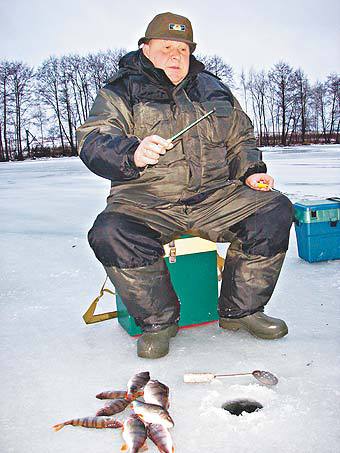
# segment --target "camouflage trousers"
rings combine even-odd
[[[166,327],[177,322],[179,318],[179,302],[172,285],[167,267],[163,258],[164,254],[163,245],[186,232],[216,242],[230,242],[222,275],[222,282],[218,309],[220,317],[239,318],[262,310],[269,300],[275,288],[289,243],[289,233],[293,218],[293,209],[290,200],[281,193],[256,191],[243,186],[228,186],[217,190],[198,203],[165,203],[157,207],[150,207],[134,203],[115,203],[111,199],[106,208],[97,218],[88,235],[90,244],[97,258],[104,266],[113,284],[120,295],[130,314],[144,331],[150,331]]]

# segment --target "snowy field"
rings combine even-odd
[[[119,451],[122,442],[119,430],[90,430],[68,427],[55,434],[50,427],[56,423],[77,417],[92,416],[103,405],[94,397],[99,391],[110,389],[124,389],[128,380],[135,372],[149,370],[153,378],[161,380],[170,387],[171,404],[170,412],[176,422],[172,432],[177,452],[246,453],[335,453],[340,451],[340,260],[310,264],[298,258],[294,228],[292,229],[290,247],[277,288],[268,306],[267,314],[285,319],[289,327],[289,336],[277,341],[258,340],[243,332],[231,333],[218,328],[216,323],[181,331],[172,342],[170,355],[154,362],[137,358],[135,341],[114,320],[90,326],[83,324],[82,315],[96,295],[104,279],[104,272],[87,243],[86,234],[96,216],[104,207],[110,183],[91,174],[76,157],[54,160],[30,161],[0,164],[0,228],[1,368],[1,453],[106,453]],[[340,196],[340,145],[264,149],[264,157],[279,189],[288,194],[292,201]],[[183,384],[183,373],[208,370],[217,373],[248,372],[256,369],[268,370],[279,376],[279,384],[272,388],[261,386],[250,376],[229,378],[208,384]],[[260,411],[237,417],[220,408],[224,402],[240,398],[253,398],[264,406]],[[113,299],[108,296],[99,309],[112,309]],[[149,442],[149,452],[157,451]]]

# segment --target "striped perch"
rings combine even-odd
[[[56,431],[58,431],[67,425],[75,426],[79,426],[87,428],[103,429],[106,428],[122,428],[124,424],[119,421],[112,418],[94,417],[86,417],[84,418],[80,418],[69,420],[59,424],[54,425],[52,428]]]
[[[150,379],[150,375],[149,372],[140,372],[131,377],[128,382],[127,387],[127,397],[128,399],[132,399],[134,398],[136,393],[141,391]]]
[[[145,385],[144,390],[144,400],[146,403],[158,405],[162,407],[167,410],[169,409],[169,389],[166,385],[162,383],[157,380],[149,380],[147,384]]]
[[[105,391],[98,394],[96,396],[97,399],[113,399],[126,398],[127,396],[127,391],[125,390],[108,390],[110,391]]]
[[[107,403],[104,407],[97,411],[96,416],[108,416],[116,414],[121,412],[130,404],[130,400],[122,398],[118,398],[120,399],[115,399]]]
[[[163,425],[157,424],[147,424],[147,434],[148,436],[158,448],[159,452],[164,453],[174,453],[175,449],[174,450],[173,442],[171,436],[169,432]]]

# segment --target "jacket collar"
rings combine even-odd
[[[174,88],[176,87],[167,76],[163,69],[156,68],[153,64],[143,53],[141,49],[139,49],[123,56],[120,61],[119,64],[120,69],[135,72],[143,72],[145,75],[156,83]],[[199,61],[191,54],[188,74],[180,84],[186,84],[197,76],[197,74],[204,70],[204,64]]]

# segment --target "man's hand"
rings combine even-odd
[[[165,154],[167,150],[173,148],[173,144],[168,140],[166,140],[161,137],[157,135],[151,135],[153,136],[148,136],[143,139],[136,150],[134,156],[134,162],[137,167],[144,167],[147,165],[152,165],[157,164],[160,156]]]
[[[274,179],[269,175],[265,173],[257,173],[250,176],[245,180],[245,184],[251,188],[255,190],[264,191],[269,191],[271,187],[272,189],[274,186]],[[268,186],[263,188],[258,187],[258,183],[261,183],[269,185]]]

